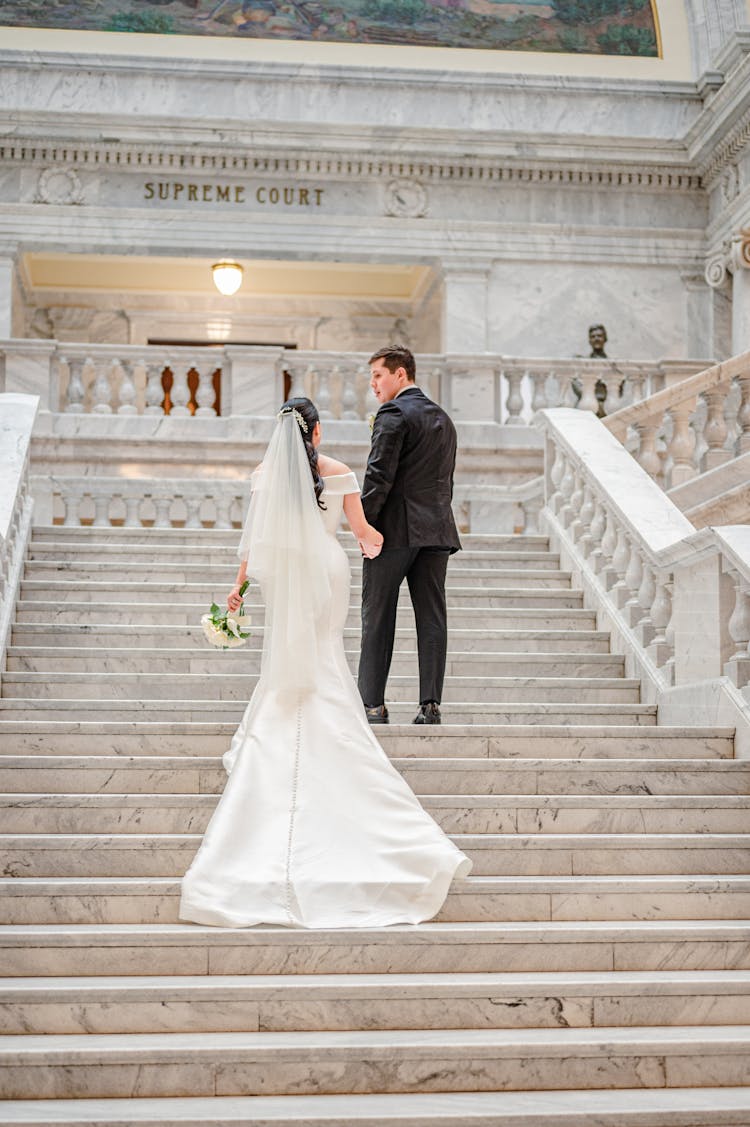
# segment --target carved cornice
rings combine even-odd
[[[717,180],[727,166],[733,163],[750,141],[750,108],[748,108],[726,135],[711,152],[709,158],[697,167],[696,171],[707,188],[711,187]]]
[[[259,174],[266,176],[312,175],[339,178],[361,177],[462,184],[466,186],[502,183],[638,189],[646,191],[694,192],[702,190],[701,179],[688,164],[672,166],[639,163],[573,162],[467,158],[461,159],[402,160],[396,157],[318,152],[313,153],[265,150],[240,153],[215,147],[168,148],[164,146],[73,141],[61,142],[13,138],[0,142],[0,160],[4,165],[15,164],[42,168],[51,167],[80,170],[112,169],[149,172],[238,175]]]

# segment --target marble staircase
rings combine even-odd
[[[389,703],[394,723],[377,731],[384,748],[432,814],[475,861],[472,875],[455,883],[437,920],[417,927],[311,932],[270,927],[236,930],[179,924],[176,914],[179,884],[224,783],[220,760],[260,668],[260,606],[252,595],[257,625],[248,648],[210,652],[196,624],[210,597],[220,597],[233,573],[235,533],[202,530],[53,527],[34,531],[0,696],[0,1112],[2,1123],[103,1125],[274,1124],[522,1127],[749,1127],[750,1098],[750,762],[735,760],[732,730],[660,726],[655,706],[648,705],[543,537],[470,536],[449,569],[450,647],[442,728],[414,729],[416,656],[408,599],[401,606]],[[346,649],[356,668],[359,562],[350,537],[342,536],[355,573]]]

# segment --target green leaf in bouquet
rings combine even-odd
[[[209,612],[214,619],[222,613],[219,605],[213,602],[209,608]]]

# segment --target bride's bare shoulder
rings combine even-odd
[[[342,462],[329,457],[325,455],[320,454],[318,460],[318,468],[322,476],[334,476],[344,474],[351,472],[349,467]]]

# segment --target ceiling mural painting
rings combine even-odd
[[[282,39],[353,43],[659,57],[660,52],[655,0],[425,0],[54,0],[4,0],[0,7],[0,25],[33,28]]]

